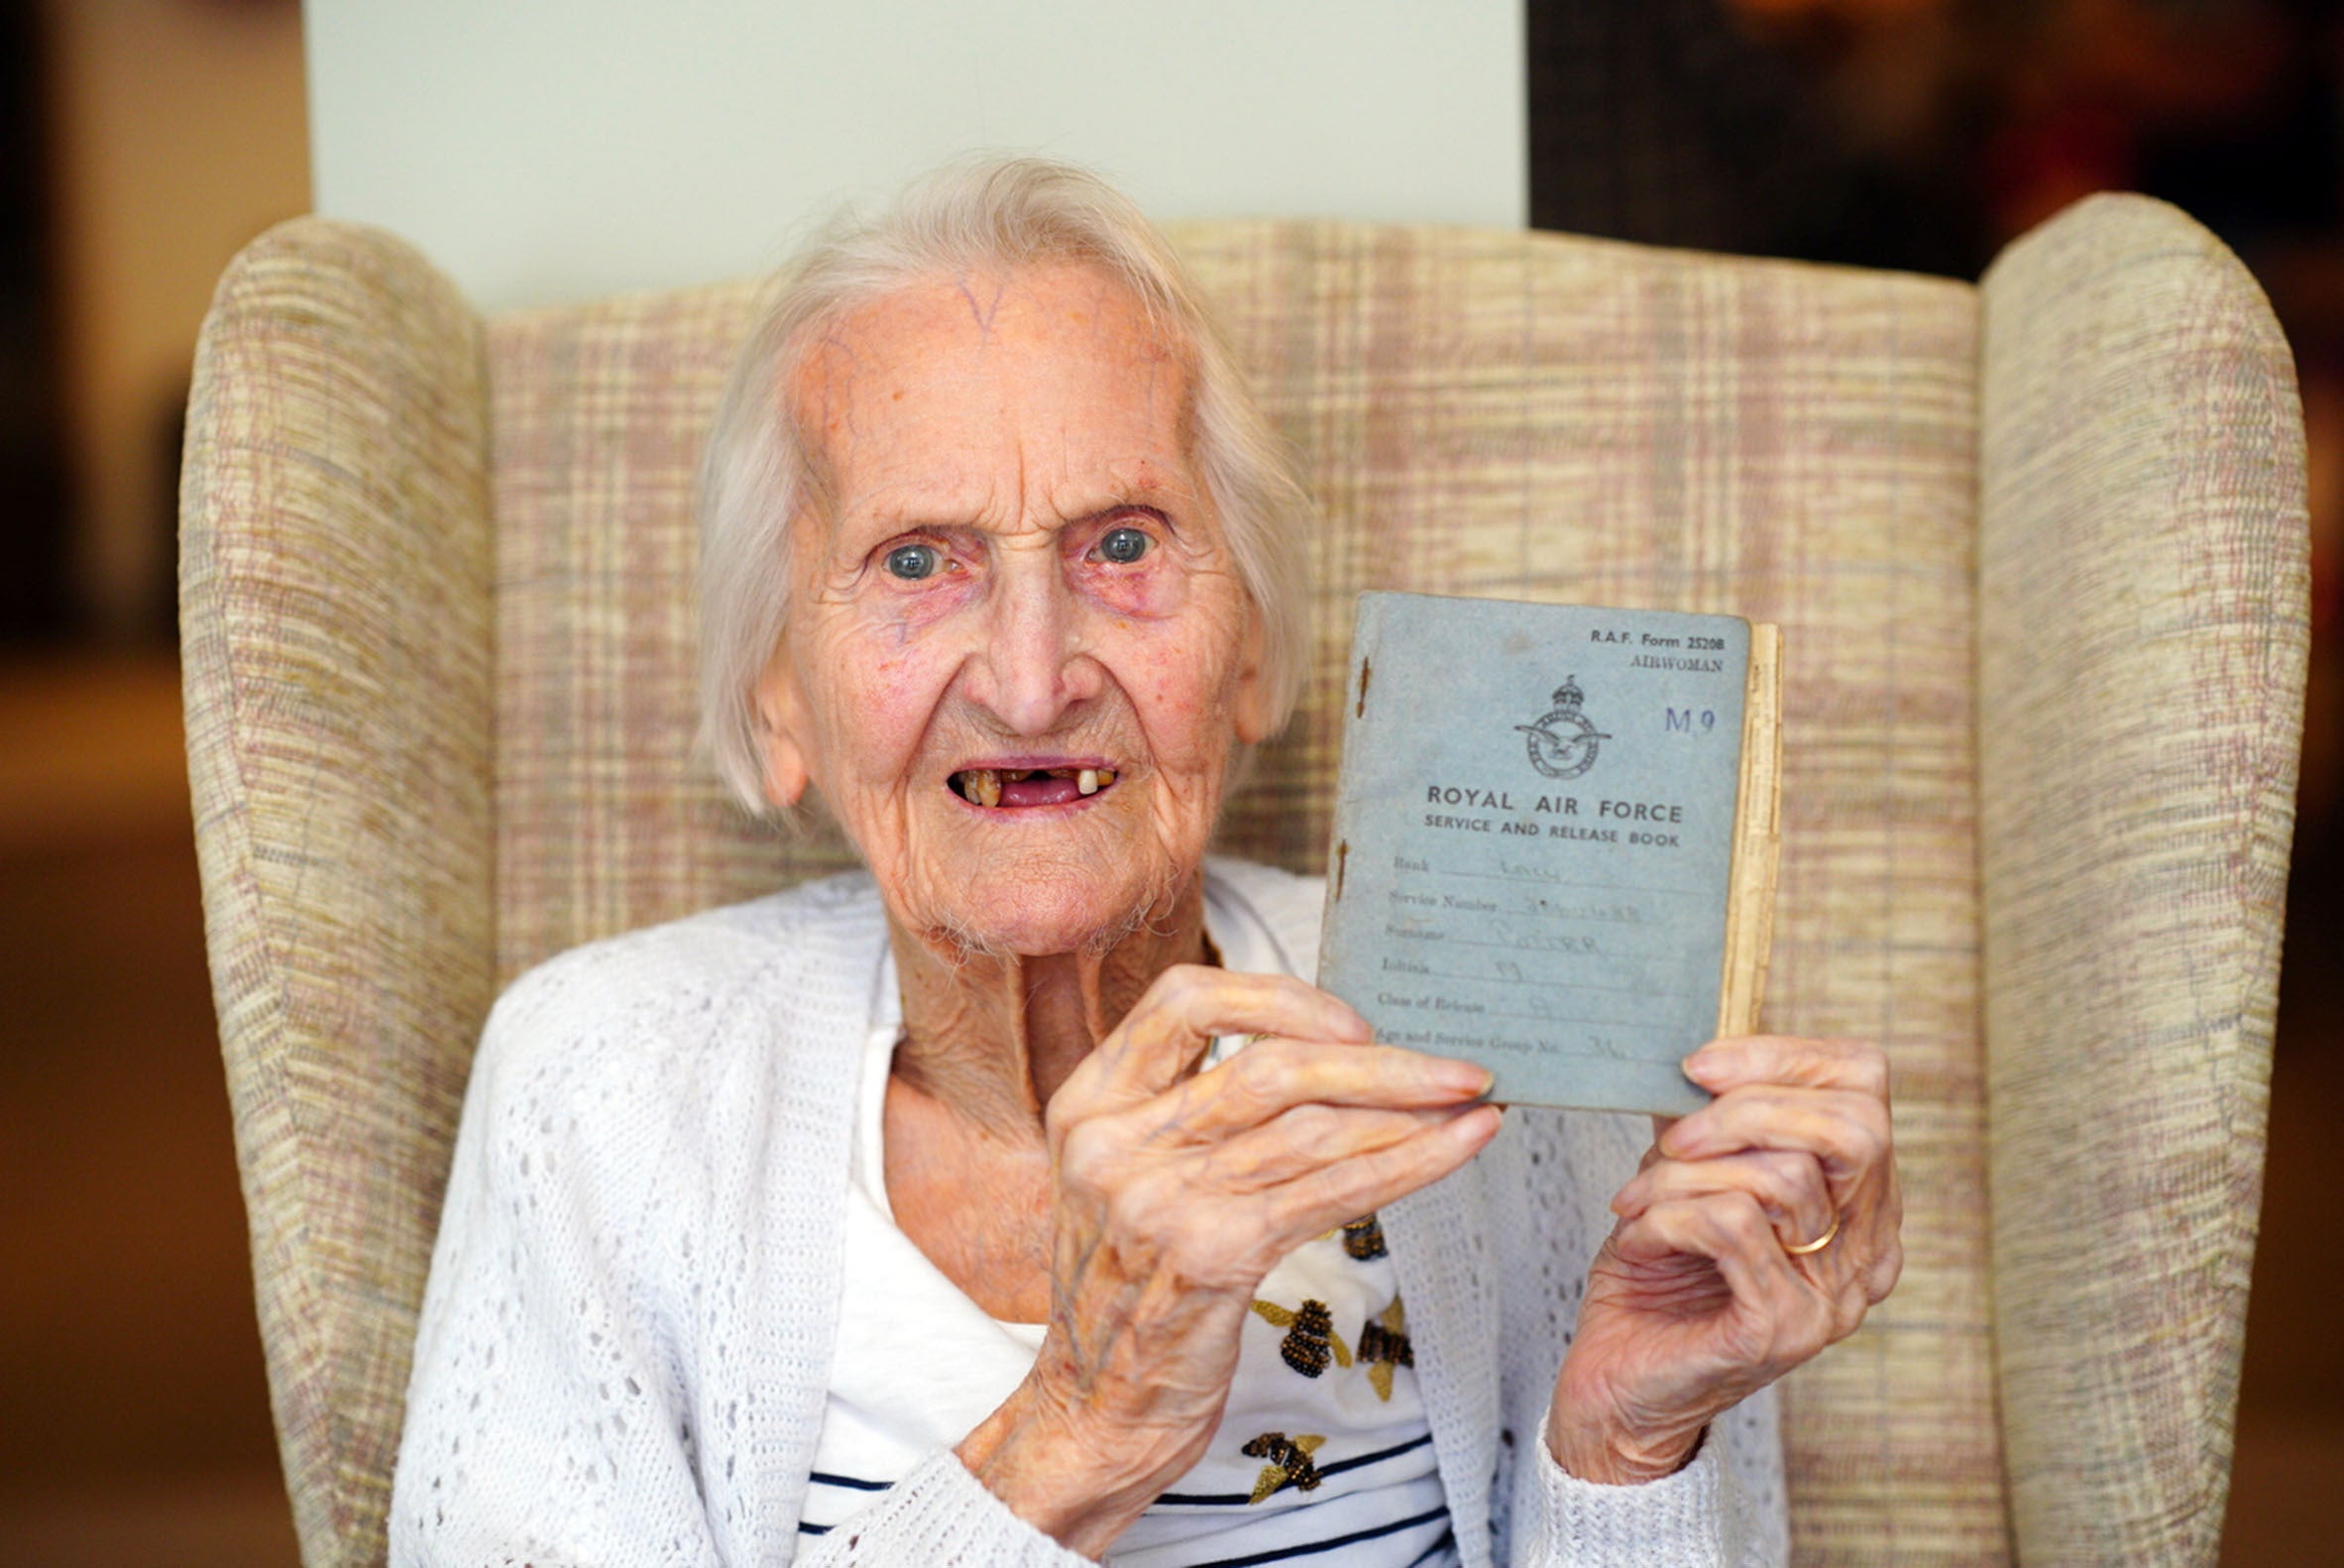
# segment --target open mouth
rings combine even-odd
[[[1087,767],[1053,767],[1045,768],[967,768],[949,776],[949,787],[963,800],[985,809],[1006,809],[1060,805],[1097,794],[1113,786],[1117,774],[1112,770]]]

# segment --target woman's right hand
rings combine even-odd
[[[1203,1453],[1226,1403],[1247,1311],[1262,1278],[1295,1246],[1452,1173],[1496,1134],[1500,1111],[1474,1102],[1490,1081],[1480,1066],[1374,1044],[1368,1024],[1336,998],[1296,979],[1189,965],[1167,969],[1050,1100],[1046,1121],[1055,1191],[1051,1320],[1035,1368],[1015,1394],[956,1449],[963,1463],[1022,1517],[1076,1551],[1095,1557]],[[1214,1068],[1197,1070],[1215,1035],[1265,1036]]]

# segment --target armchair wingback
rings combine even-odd
[[[1788,1420],[1795,1546],[1802,1562],[2213,1562],[2219,1534],[2256,1205],[2306,627],[2301,429],[2287,349],[2252,280],[2201,228],[2155,202],[2093,198],[2014,246],[1979,285],[1535,235],[1274,222],[1186,226],[1174,235],[1222,311],[1273,418],[1304,455],[1323,521],[1310,541],[1316,693],[1230,810],[1226,848],[1305,870],[1321,862],[1352,595],[1380,587],[1735,612],[1785,627],[1784,849],[1769,1023],[1789,1031],[1880,1038],[1893,1059],[1909,1208],[1905,1281],[1861,1332],[1792,1379]],[[308,1563],[378,1562],[410,1338],[473,1040],[498,984],[564,947],[847,863],[835,838],[774,836],[741,820],[691,760],[693,484],[699,441],[757,291],[742,283],[480,320],[419,255],[380,231],[301,219],[256,241],[224,278],[199,350],[182,500],[186,708],[207,922],[280,1443]]]

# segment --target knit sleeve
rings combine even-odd
[[[804,1568],[1087,1568],[1091,1560],[1069,1551],[1014,1513],[949,1451],[933,1456],[862,1509],[802,1547],[797,1562]]]
[[[1780,1450],[1772,1444],[1771,1392],[1714,1425],[1692,1462],[1674,1476],[1636,1486],[1610,1486],[1579,1480],[1555,1463],[1541,1429],[1518,1458],[1512,1499],[1513,1568],[1641,1568],[1652,1563],[1694,1568],[1769,1568],[1787,1561],[1780,1514],[1761,1506],[1764,1496],[1779,1496]],[[1753,1468],[1773,1481],[1767,1492],[1755,1496],[1743,1477]]]
[[[613,1125],[631,1088],[595,1033],[565,1026],[583,1011],[553,994],[579,979],[576,968],[524,981],[494,1012],[475,1064],[419,1328],[391,1508],[391,1560],[401,1568],[533,1562],[718,1564],[725,1556],[703,1501],[692,1413],[674,1355],[643,1295],[662,1261],[646,1246],[648,1164],[626,1157],[627,1129]]]

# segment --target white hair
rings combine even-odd
[[[725,782],[751,813],[767,812],[757,686],[782,637],[787,610],[789,528],[811,494],[810,455],[786,393],[823,331],[850,310],[940,273],[994,272],[1067,260],[1098,266],[1126,286],[1189,361],[1194,464],[1218,513],[1263,635],[1263,680],[1275,728],[1290,712],[1303,672],[1306,625],[1298,540],[1310,505],[1284,446],[1255,404],[1200,292],[1163,236],[1132,202],[1092,173],[1057,163],[1020,157],[949,166],[916,183],[879,220],[838,222],[778,276],[772,299],[742,347],[715,420],[701,475],[701,746]]]

